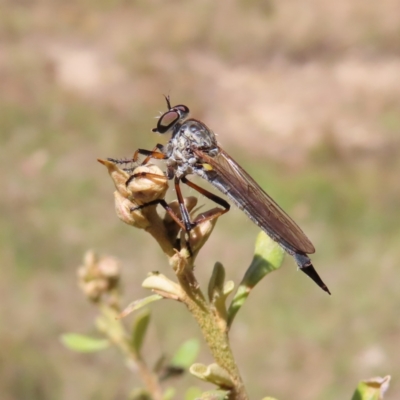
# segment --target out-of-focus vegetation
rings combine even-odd
[[[315,266],[333,293],[327,297],[287,259],[284,268],[261,283],[246,304],[231,333],[233,347],[252,399],[266,392],[280,399],[349,399],[358,380],[371,376],[393,374],[388,399],[400,397],[400,293],[398,286],[400,251],[400,84],[400,6],[398,0],[335,2],[321,0],[289,1],[121,1],[117,0],[27,1],[3,0],[0,10],[0,107],[1,173],[0,386],[1,399],[126,399],[135,378],[120,364],[118,355],[110,351],[97,356],[70,354],[57,340],[64,331],[91,332],[93,309],[83,301],[76,284],[76,269],[86,248],[118,256],[123,264],[126,304],[141,295],[140,283],[148,270],[157,270],[166,263],[151,238],[120,223],[113,212],[112,185],[95,158],[111,156],[131,156],[136,147],[149,148],[162,139],[151,132],[158,111],[166,110],[161,94],[170,94],[173,102],[187,104],[193,113],[218,133],[220,142],[300,224],[316,245]],[[222,217],[198,260],[198,275],[206,280],[216,259],[222,262],[236,281],[251,258],[257,229],[237,209]],[[149,353],[177,349],[183,340],[198,333],[194,322],[177,306],[161,302],[155,306]],[[201,362],[207,362],[209,355],[202,353]]]

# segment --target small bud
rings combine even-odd
[[[389,376],[382,377],[377,377],[362,381],[358,385],[354,394],[352,398],[354,399],[367,400],[365,399],[382,400],[384,397],[385,393],[389,387],[390,379],[391,381],[391,376],[387,375]]]
[[[84,259],[84,265],[80,266],[77,273],[79,285],[86,297],[90,300],[96,302],[100,301],[102,296],[105,294],[109,294],[118,286],[120,275],[120,268],[116,259],[109,257],[104,257],[99,259],[93,252],[86,252]]]
[[[119,284],[120,274],[120,267],[116,259],[111,257],[104,257],[99,260],[98,267],[99,273],[102,278],[107,282],[107,291],[110,291]]]
[[[118,263],[116,259],[112,257],[106,257],[101,259],[100,258],[98,265],[99,271],[102,276],[109,279],[114,279],[119,278],[120,274],[120,268]]]
[[[95,302],[99,301],[102,295],[106,290],[108,285],[107,286],[107,281],[104,279],[97,279],[84,283],[86,284],[81,284],[81,288],[87,298],[92,301]]]
[[[190,368],[190,373],[200,379],[204,381],[212,383],[220,387],[229,388],[234,386],[232,381],[227,371],[215,363],[211,364],[207,366],[199,363],[195,363]]]
[[[88,267],[89,266],[93,266],[97,261],[96,254],[91,250],[90,250],[86,252],[84,256],[84,266]]]
[[[151,289],[164,297],[169,298],[175,299],[177,300],[181,298],[181,287],[177,284],[163,275],[158,273],[153,273],[144,280],[141,286],[148,289]]]

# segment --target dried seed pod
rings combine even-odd
[[[112,179],[117,190],[123,197],[128,198],[129,194],[130,194],[126,187],[126,183],[130,176],[127,172],[121,169],[114,163],[107,160],[99,159],[98,160],[101,164],[105,165]]]
[[[120,220],[127,224],[135,227],[141,229],[146,229],[150,226],[150,222],[146,216],[142,212],[142,210],[132,211],[132,208],[136,207],[137,205],[133,203],[128,199],[122,196],[120,192],[116,191],[114,192],[115,206],[116,214]]]
[[[128,191],[128,198],[132,201],[138,203],[139,205],[149,203],[156,200],[164,198],[168,187],[168,181],[166,176],[158,166],[149,164],[147,165],[137,167],[133,172],[134,179],[130,178],[126,188]]]

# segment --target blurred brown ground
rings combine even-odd
[[[151,1],[87,0],[56,1],[3,0],[0,4],[0,108],[1,170],[0,387],[1,399],[125,399],[136,382],[114,351],[82,356],[62,348],[57,337],[66,331],[92,333],[95,310],[86,302],[76,286],[76,269],[88,247],[119,257],[123,266],[126,303],[145,294],[140,285],[148,270],[169,271],[163,256],[150,237],[119,222],[113,211],[112,184],[96,157],[130,157],[137,147],[148,148],[161,139],[150,132],[159,111],[166,110],[162,94],[171,94],[172,102],[188,104],[193,113],[218,133],[220,142],[300,224],[316,245],[315,265],[334,295],[328,297],[302,274],[296,273],[293,261],[287,258],[283,269],[269,277],[257,287],[237,319],[231,334],[233,347],[252,399],[269,395],[282,399],[349,399],[359,379],[388,374],[394,376],[387,398],[400,398],[400,327],[399,308],[400,212],[400,1],[327,0],[281,1]],[[256,229],[237,209],[222,217],[197,263],[199,277],[205,285],[214,261],[221,261],[237,283],[251,259]],[[152,360],[161,350],[171,354],[184,339],[198,335],[197,327],[182,307],[167,302],[155,305],[147,352]],[[198,384],[190,376],[180,387]],[[210,361],[206,349],[198,361]]]

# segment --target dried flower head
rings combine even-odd
[[[80,287],[88,299],[95,302],[100,301],[104,295],[108,295],[113,294],[114,291],[119,289],[120,273],[120,267],[116,259],[109,257],[97,257],[93,251],[88,251],[85,255],[83,265],[78,268],[78,279]]]
[[[175,256],[177,250],[184,250],[184,255],[195,257],[208,238],[216,222],[216,218],[207,221],[206,217],[219,209],[211,210],[198,216],[194,215],[198,199],[191,196],[184,199],[184,203],[193,221],[205,220],[192,230],[190,237],[190,251],[188,251],[187,240],[188,236],[184,234],[180,235],[182,228],[175,220],[181,220],[180,206],[177,200],[167,204],[164,199],[168,186],[168,179],[158,166],[150,164],[139,166],[132,171],[132,175],[120,168],[117,163],[106,160],[97,160],[106,166],[116,188],[114,193],[115,201],[115,207],[117,215],[124,223],[148,231],[158,242],[163,250],[170,258]],[[162,219],[156,211],[159,204],[168,210]]]

